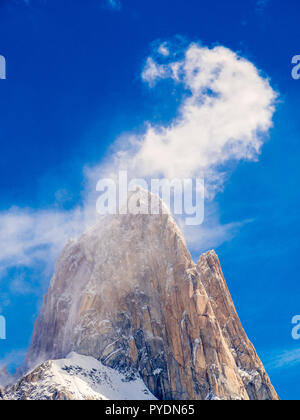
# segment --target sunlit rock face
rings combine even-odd
[[[201,256],[197,266],[193,261],[188,251],[183,237],[170,213],[156,215],[123,215],[109,216],[102,219],[78,240],[69,242],[57,262],[54,275],[34,330],[33,338],[27,359],[29,367],[48,360],[64,358],[71,351],[94,358],[123,374],[129,379],[139,374],[150,391],[157,399],[190,400],[221,399],[278,399],[277,395],[252,345],[249,341],[241,325],[225,282],[217,256],[213,251]],[[149,193],[140,191],[139,201],[143,203],[152,197]]]

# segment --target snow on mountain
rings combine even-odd
[[[65,399],[70,400],[155,400],[155,398],[149,391],[142,380],[136,377],[130,380],[124,375],[111,368],[105,366],[94,358],[80,355],[72,351],[66,359],[54,360],[48,361],[40,365],[21,379],[12,387],[6,389],[4,399],[7,400],[57,400]]]

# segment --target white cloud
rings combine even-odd
[[[170,55],[170,52],[166,42],[165,42],[161,44],[158,49],[158,53],[166,57]]]
[[[32,260],[32,256],[35,255],[37,260],[43,253],[43,247],[54,243],[59,244],[63,244],[65,234],[71,236],[78,233],[77,229],[80,221],[81,223],[81,215],[79,211],[71,212],[41,211],[34,212],[29,210],[11,209],[9,212],[1,214],[0,223],[0,236],[3,240],[5,244],[0,251],[0,260],[8,265],[13,261],[21,265],[25,265]],[[47,253],[50,258],[52,250],[47,249]]]
[[[222,225],[219,220],[218,211],[212,200],[217,192],[221,191],[230,173],[233,161],[248,160],[257,160],[272,124],[272,118],[275,110],[276,92],[272,89],[268,80],[262,76],[253,64],[224,47],[206,48],[192,43],[184,52],[181,59],[172,61],[172,57],[179,57],[180,53],[172,51],[167,42],[159,45],[168,46],[169,56],[163,56],[163,64],[159,63],[159,48],[155,47],[155,55],[147,59],[142,74],[143,80],[153,88],[160,88],[157,83],[168,78],[174,82],[174,86],[183,87],[186,93],[182,100],[177,117],[166,126],[154,126],[149,123],[143,135],[123,134],[116,143],[115,151],[106,163],[102,162],[98,167],[90,169],[87,173],[90,185],[95,185],[100,177],[114,177],[119,168],[128,170],[131,177],[165,177],[169,178],[188,177],[204,177],[206,184],[206,198],[212,202],[206,201],[205,212],[205,223],[197,228],[183,227],[189,247],[196,252],[219,246],[225,241],[229,241],[247,221],[240,221]]]
[[[160,65],[152,57],[148,58],[142,77],[152,86],[161,79],[170,78],[184,86],[188,95],[181,104],[178,116],[166,127],[157,127],[150,125],[144,136],[137,140],[140,148],[131,160],[137,173],[144,176],[162,175],[167,177],[204,176],[210,185],[210,189],[216,191],[222,186],[226,174],[221,168],[232,160],[256,160],[259,154],[265,137],[271,127],[276,96],[267,79],[263,79],[253,64],[237,55],[230,50],[223,47],[217,47],[210,49],[193,44],[187,50],[183,60]]]
[[[186,50],[180,60],[171,60],[177,54],[163,55],[164,64],[160,64],[155,57],[149,57],[141,77],[152,86],[163,79],[168,78],[177,86],[183,87],[187,93],[182,100],[177,117],[167,126],[154,126],[149,123],[143,135],[124,134],[116,142],[114,151],[105,162],[101,162],[99,166],[85,169],[86,185],[84,205],[71,211],[60,211],[53,209],[41,211],[14,209],[0,213],[0,238],[3,245],[0,250],[0,273],[14,266],[40,267],[42,262],[49,278],[55,260],[68,238],[77,236],[96,218],[95,207],[97,197],[95,187],[99,177],[115,176],[119,169],[128,169],[131,177],[205,177],[210,200],[223,187],[228,171],[226,166],[230,161],[249,160],[257,159],[266,135],[272,124],[276,95],[270,86],[269,81],[261,76],[255,66],[225,47],[205,48],[193,43]],[[197,251],[215,247],[228,240],[241,228],[241,223],[220,224],[218,215],[211,203],[206,205],[206,217],[204,225],[194,230],[186,230],[187,241],[191,248]],[[30,292],[31,288],[26,286],[26,279],[19,277],[11,283],[16,292]]]
[[[0,213],[0,237],[3,245],[0,250],[0,272],[2,279],[10,267],[29,267],[33,269],[38,267],[43,269],[45,275],[49,275],[53,268],[54,262],[65,243],[70,238],[78,236],[84,226],[85,219],[84,218],[85,213],[80,208],[68,212],[52,210],[37,211],[25,210],[14,208],[6,212]],[[33,278],[28,285],[22,271],[19,271],[10,284],[10,289],[14,294],[34,292],[33,287]]]
[[[166,78],[172,75],[171,74],[169,67],[165,65],[159,65],[154,61],[152,57],[149,57],[147,60],[146,65],[143,71],[142,76],[143,80],[149,83],[152,88],[157,80],[158,79]]]

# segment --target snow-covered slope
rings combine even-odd
[[[80,355],[72,351],[66,359],[54,360],[46,362],[40,365],[21,379],[12,387],[5,390],[4,399],[9,400],[101,400],[154,400],[155,398],[148,390],[143,381],[139,378],[134,378],[130,380],[115,370],[105,366],[94,358]]]

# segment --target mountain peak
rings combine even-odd
[[[104,217],[77,241],[68,244],[57,262],[55,272],[40,315],[35,326],[32,343],[27,356],[28,364],[32,366],[44,361],[65,358],[71,351],[94,358],[128,378],[141,377],[149,390],[158,399],[179,399],[194,400],[217,399],[274,399],[278,398],[263,367],[238,318],[224,278],[218,258],[213,250],[200,257],[197,266],[193,261],[180,231],[170,214],[147,215],[141,214],[126,214]],[[138,199],[145,200],[150,195],[140,189]]]

